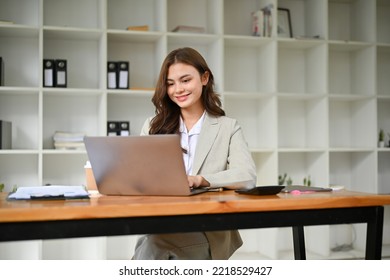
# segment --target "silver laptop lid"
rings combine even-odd
[[[169,195],[182,196],[191,194],[189,187],[181,150],[179,135],[150,135],[146,136],[127,136],[111,137],[107,136],[85,137],[84,141],[99,192],[106,195]]]

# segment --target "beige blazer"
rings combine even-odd
[[[256,176],[255,165],[243,135],[242,130],[236,120],[225,116],[219,117],[214,117],[206,113],[204,122],[199,136],[194,159],[193,168],[193,175],[201,175],[209,182],[212,187],[237,186],[242,187],[256,185]],[[231,231],[205,232],[210,245],[211,255],[213,259],[228,259],[242,244],[241,237],[236,229]],[[150,118],[145,123],[142,129],[141,135],[145,135],[149,134],[149,130]]]

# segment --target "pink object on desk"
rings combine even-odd
[[[314,191],[304,191],[296,190],[292,190],[290,193],[294,195],[307,194],[316,192]]]

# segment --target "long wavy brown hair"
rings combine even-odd
[[[201,76],[207,71],[209,74],[209,79],[207,84],[203,86],[202,97],[202,102],[206,111],[211,115],[216,116],[224,116],[225,112],[221,107],[221,102],[220,97],[214,90],[214,77],[204,58],[194,49],[186,47],[187,48],[179,48],[171,51],[165,59],[162,65],[157,83],[155,92],[152,98],[152,101],[155,107],[155,116],[151,121],[149,133],[152,134],[174,134],[179,132],[180,118],[180,107],[170,99],[167,93],[167,79],[169,67],[174,64],[178,63],[182,63],[193,66],[198,71]]]

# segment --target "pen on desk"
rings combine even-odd
[[[214,188],[211,187],[207,188],[207,191],[214,192],[222,192],[223,190],[223,188],[222,187],[218,188]]]
[[[225,189],[222,187],[217,188],[213,187],[203,187],[199,189],[203,189],[209,192],[221,192]],[[191,191],[192,189],[196,189],[198,188],[190,187]]]

